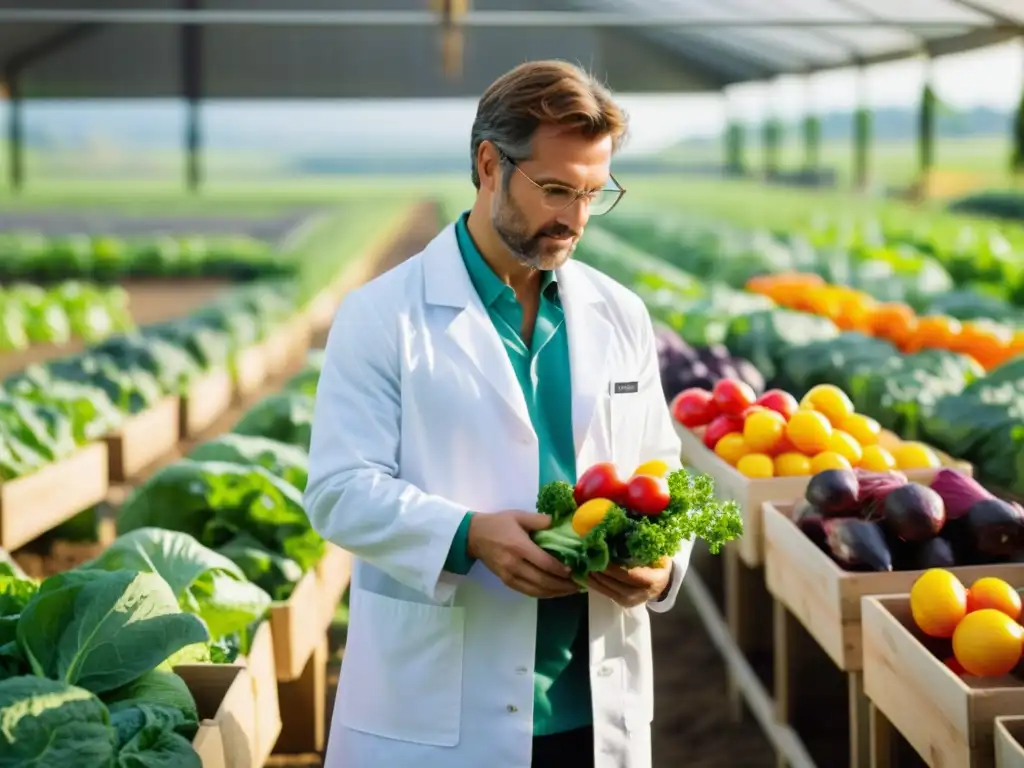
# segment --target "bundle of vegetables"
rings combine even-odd
[[[764,390],[764,379],[748,360],[732,356],[723,344],[693,347],[671,328],[662,324],[655,324],[655,333],[662,385],[666,398],[670,400],[683,390],[695,387],[710,388],[722,379],[733,379],[743,381],[759,394]]]
[[[128,293],[119,286],[104,287],[72,281],[66,281],[50,288],[24,283],[19,283],[0,288],[0,352],[7,350],[21,350],[35,344],[65,345],[72,339],[79,339],[89,342],[100,340],[114,333],[127,331],[134,327],[128,307]]]
[[[713,479],[684,469],[672,470],[662,461],[651,461],[642,465],[627,479],[622,478],[613,463],[597,463],[582,474],[575,486],[563,481],[548,483],[538,493],[537,511],[552,516],[552,526],[532,534],[535,542],[572,569],[572,578],[585,588],[588,573],[604,571],[611,563],[627,567],[652,566],[675,554],[683,541],[699,536],[706,541],[711,552],[717,553],[726,542],[742,535],[742,522],[736,502],[721,502],[714,497]]]
[[[128,237],[80,234],[51,236],[30,232],[0,233],[0,280],[50,281],[70,278],[110,281],[128,277],[222,277],[235,280],[244,280],[292,274],[298,266],[266,242],[242,235],[157,235]]]
[[[122,766],[172,765],[182,768],[199,768],[201,762],[190,744],[199,726],[194,697],[172,667],[181,663],[209,661],[209,634],[202,618],[181,611],[171,587],[156,573],[121,570],[74,570],[50,577],[40,584],[26,577],[4,552],[0,556],[0,688],[0,763],[51,768],[85,765],[107,768]]]
[[[899,471],[879,472],[833,469],[812,476],[802,502],[794,512],[794,523],[841,567],[854,571],[918,570],[928,568],[1016,561],[1024,556],[1024,508],[995,497],[973,479],[950,469],[939,469],[930,484],[911,482]]]

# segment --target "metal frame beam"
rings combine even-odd
[[[679,13],[628,14],[607,12],[517,11],[469,11],[459,21],[464,27],[589,27],[646,28],[681,27],[711,29],[737,29],[746,28],[769,29],[842,29],[886,28],[935,30],[947,28],[961,33],[965,29],[999,29],[1024,34],[1024,23],[1011,20],[993,20],[992,24],[973,24],[951,19],[867,19],[863,20],[788,18],[782,16],[766,18],[695,18]],[[132,10],[69,9],[59,10],[21,8],[17,9],[0,9],[0,23],[98,23],[176,25],[318,26],[329,25],[364,26],[437,26],[440,15],[430,11],[304,11]]]
[[[978,13],[987,17],[994,22],[1001,24],[1019,24],[1021,23],[1005,15],[984,6],[971,0],[948,0],[953,4],[962,8]]]

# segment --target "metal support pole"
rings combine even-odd
[[[866,188],[869,182],[870,172],[870,156],[872,117],[867,70],[861,65],[857,72],[858,83],[857,88],[857,105],[854,112],[854,154],[853,163],[855,188],[862,190]]]
[[[21,192],[24,182],[24,134],[23,113],[24,105],[21,96],[19,78],[16,74],[8,72],[5,77],[5,82],[8,101],[8,168],[10,188],[12,192]]]
[[[202,28],[191,25],[183,25],[180,31],[182,78],[182,89],[186,104],[185,148],[186,182],[189,192],[197,192],[201,184],[202,171],[201,166],[201,117],[200,110],[202,67]],[[182,0],[183,10],[197,10],[201,0]]]

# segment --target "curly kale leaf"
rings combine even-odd
[[[570,520],[577,508],[574,496],[574,487],[566,481],[555,481],[545,484],[539,491],[536,508],[539,513],[550,515],[553,519],[552,528],[566,520]]]

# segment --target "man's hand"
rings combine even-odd
[[[571,570],[534,543],[529,532],[549,528],[551,521],[550,516],[532,512],[504,511],[495,513],[476,513],[471,516],[468,539],[468,553],[472,558],[480,560],[510,588],[532,597],[541,598],[560,597],[579,592],[580,588],[570,577]]]
[[[617,565],[611,565],[603,572],[591,573],[588,578],[588,587],[609,598],[625,608],[631,608],[652,601],[656,601],[665,593],[671,581],[673,565],[671,559],[666,558],[656,567],[638,567],[627,570]]]

